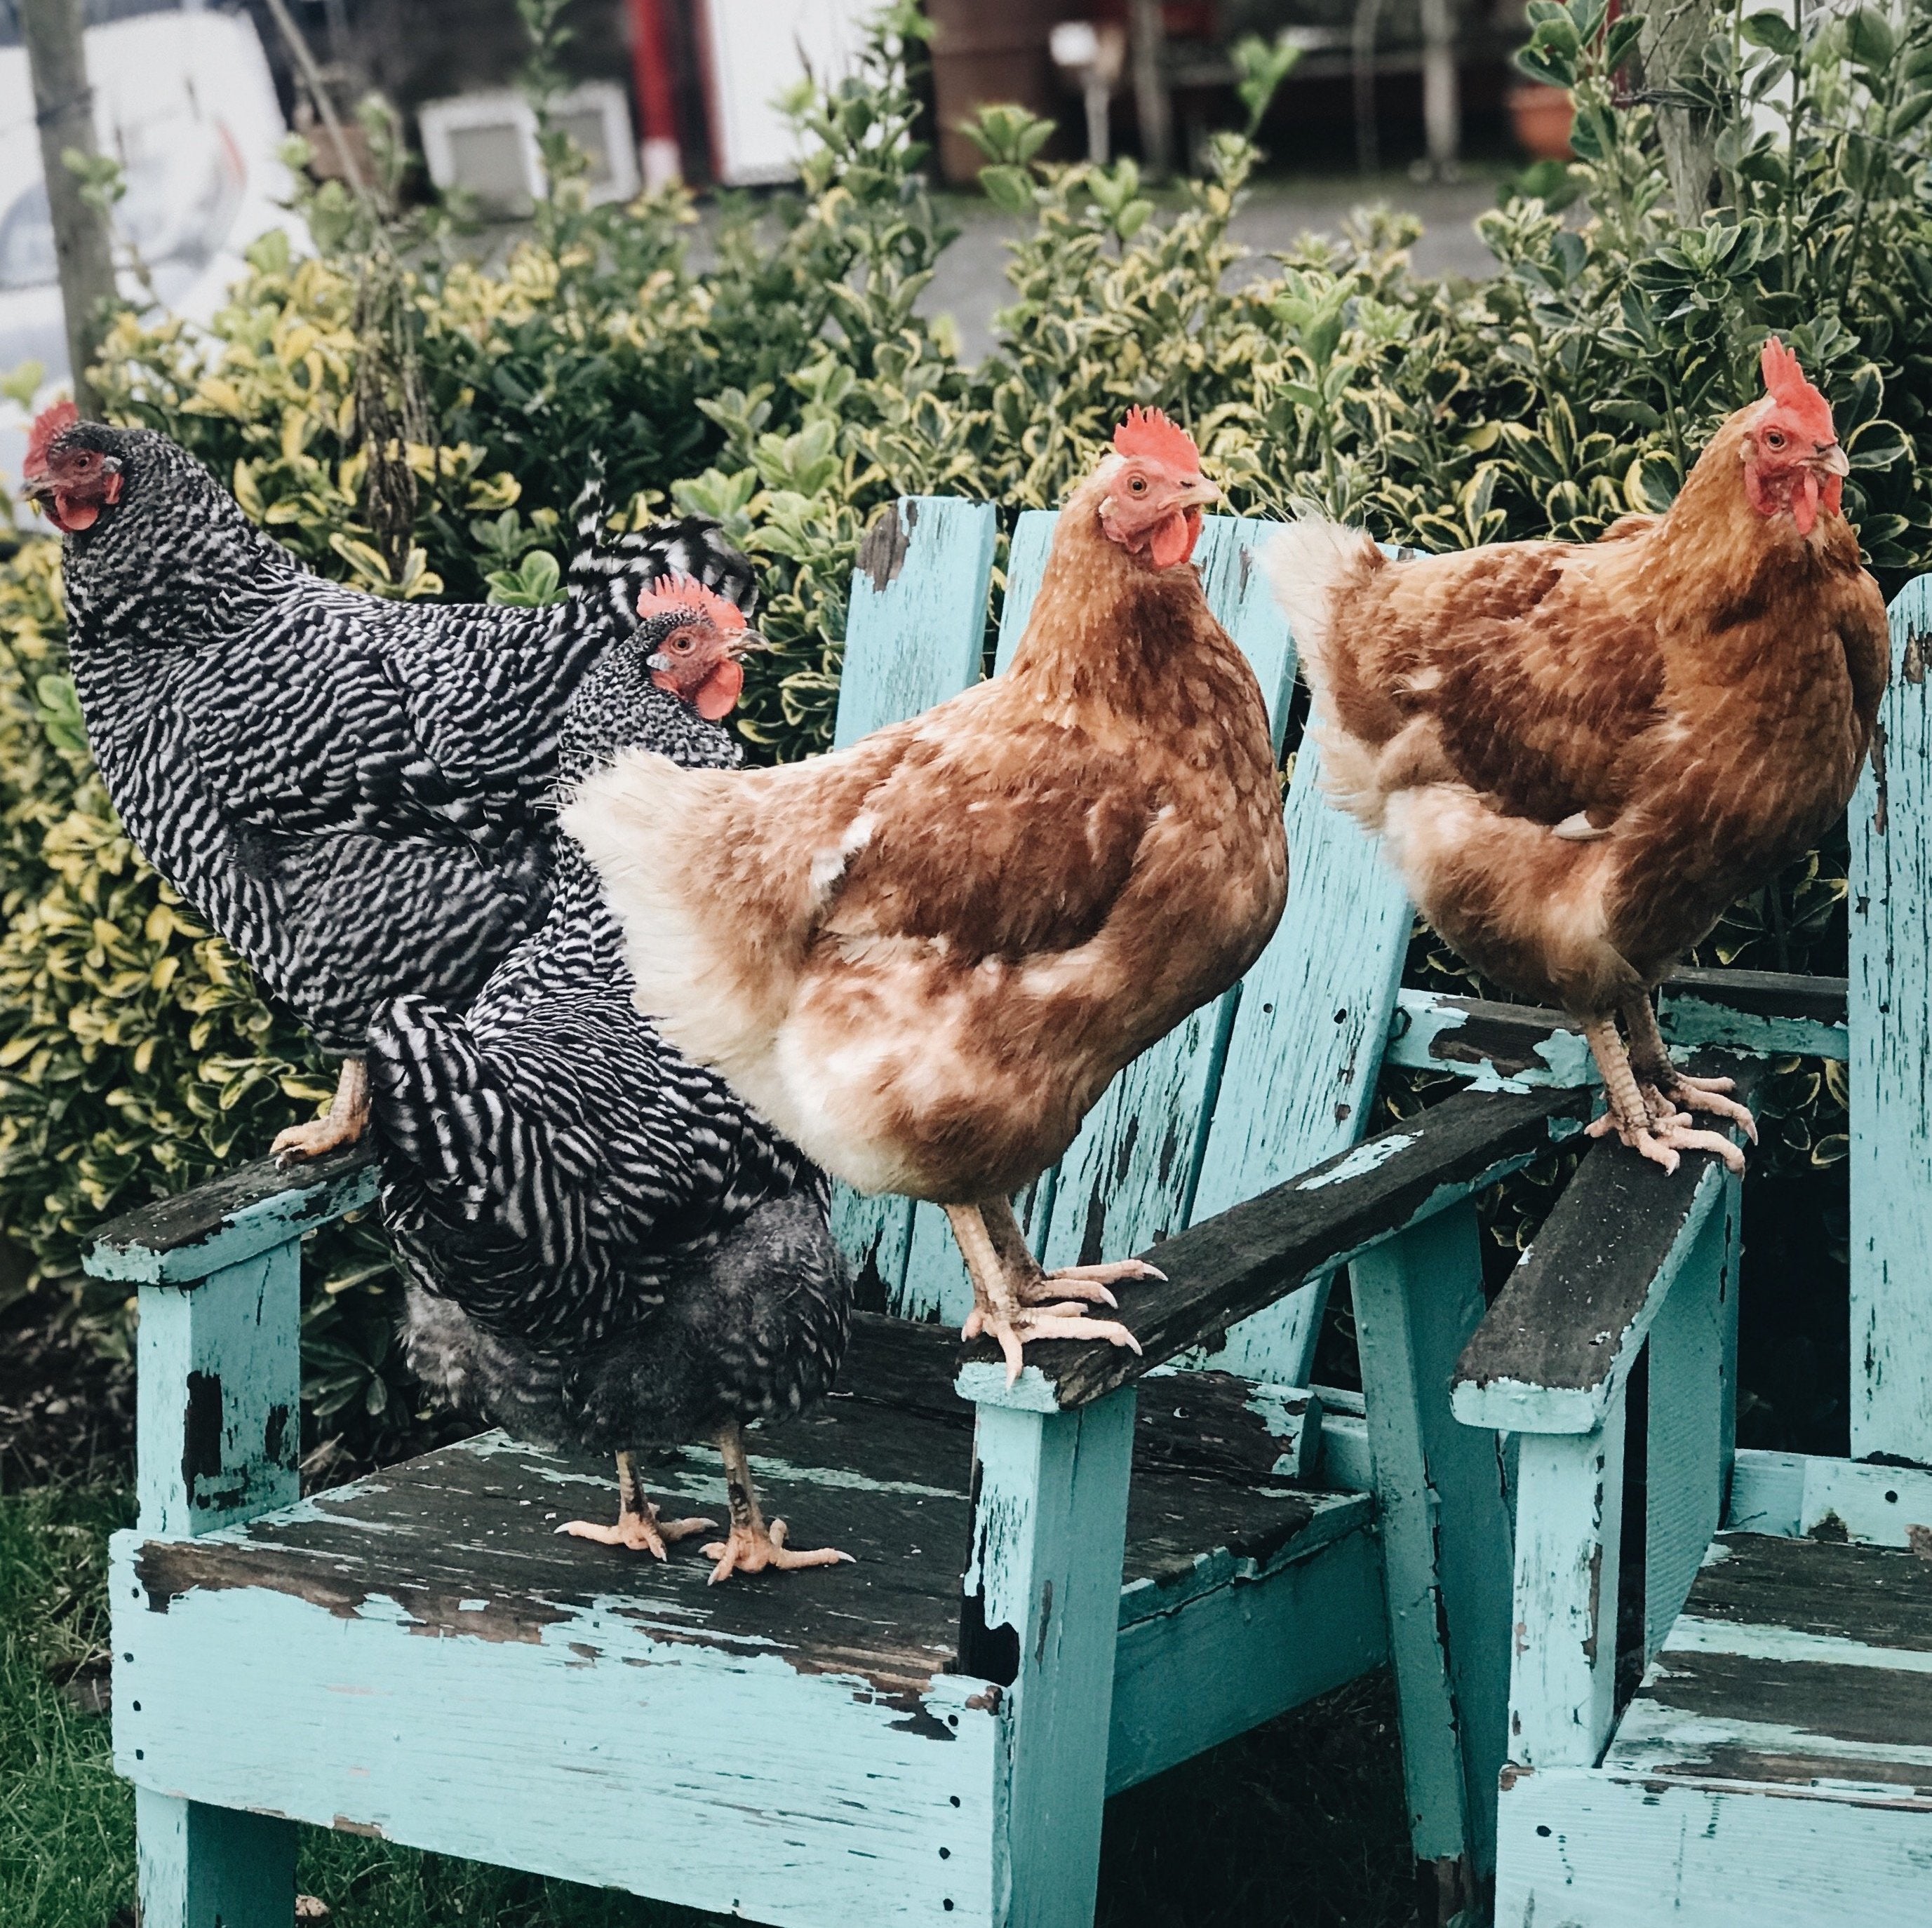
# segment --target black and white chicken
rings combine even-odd
[[[316,1156],[358,1138],[368,1119],[363,1034],[377,1005],[405,991],[462,1009],[518,940],[541,921],[550,898],[558,734],[568,698],[602,651],[634,627],[638,592],[669,573],[688,574],[748,610],[756,597],[753,571],[710,521],[696,517],[603,541],[601,482],[586,486],[566,601],[542,608],[398,604],[317,577],[251,523],[204,466],[162,434],[82,421],[70,402],[44,412],[34,424],[24,467],[26,492],[61,529],[71,666],[93,752],[120,819],[147,859],[304,1020],[323,1050],[346,1056],[330,1116],[281,1134],[274,1149],[284,1156]]]
[[[575,844],[561,838],[548,916],[497,967],[464,1020],[423,997],[401,997],[379,1009],[368,1039],[386,1219],[408,1281],[405,1345],[416,1373],[458,1404],[536,1442],[616,1453],[621,1501],[616,1525],[574,1521],[561,1531],[654,1554],[713,1522],[661,1519],[639,1482],[634,1448],[711,1438],[724,1455],[730,1509],[729,1537],[705,1548],[718,1581],[733,1572],[830,1565],[844,1555],[786,1548],[783,1522],[764,1522],[745,1452],[746,1423],[797,1414],[830,1388],[844,1355],[850,1312],[850,1276],[828,1227],[826,1181],[717,1078],[682,1057],[636,1012],[620,935]],[[568,787],[634,745],[700,767],[734,768],[740,753],[718,721],[737,691],[736,653],[752,640],[736,607],[694,584],[672,581],[644,598],[637,636],[606,651],[578,688],[565,714],[560,776]]]

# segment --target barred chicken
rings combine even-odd
[[[1653,990],[1732,904],[1816,844],[1846,807],[1870,739],[1888,658],[1886,607],[1840,508],[1847,463],[1824,397],[1774,337],[1760,358],[1766,394],[1722,424],[1665,516],[1626,517],[1594,545],[1527,541],[1393,562],[1362,532],[1310,517],[1276,538],[1268,559],[1315,700],[1312,726],[1332,797],[1383,839],[1425,916],[1466,959],[1500,985],[1580,1018],[1603,1077],[1609,1109],[1593,1126],[1671,1171],[1685,1149],[1712,1150],[1741,1169],[1744,1156],[1726,1135],[1694,1127],[1697,1113],[1756,1130],[1728,1081],[1689,1078],[1670,1058],[1651,1003]]]
[[[1204,505],[1218,499],[1190,438],[1160,415],[1135,410],[1063,511],[1028,628],[1006,673],[837,754],[776,769],[733,773],[692,771],[638,750],[583,785],[563,821],[596,865],[622,925],[640,1008],[825,1168],[866,1192],[899,1191],[944,1206],[972,1278],[976,1303],[965,1330],[994,1336],[1016,1375],[1029,1339],[1071,1336],[1134,1344],[1124,1324],[1090,1316],[1117,1282],[1152,1270],[1132,1261],[1044,1273],[1027,1248],[1009,1198],[1066,1150],[1086,1113],[1124,1064],[1241,975],[1273,932],[1286,900],[1287,859],[1275,762],[1262,693],[1240,650],[1212,617],[1191,559]]]
[[[161,434],[82,421],[70,402],[46,411],[34,424],[24,466],[27,492],[61,530],[71,666],[92,749],[120,819],[148,859],[304,1020],[324,1051],[346,1056],[329,1117],[283,1133],[274,1148],[284,1156],[316,1156],[359,1136],[368,1112],[362,1036],[378,1003],[405,991],[460,1008],[546,909],[550,889],[558,732],[568,695],[608,644],[630,630],[640,589],[680,571],[752,607],[754,578],[712,523],[695,517],[602,543],[602,490],[594,475],[580,505],[568,601],[546,608],[400,604],[319,579],[253,524],[205,467]]]
[[[498,965],[464,1019],[419,996],[380,1006],[368,1039],[386,1219],[408,1282],[404,1339],[412,1369],[453,1402],[538,1442],[616,1451],[620,1499],[616,1525],[572,1521],[560,1531],[654,1555],[713,1522],[662,1519],[644,1492],[634,1455],[640,1445],[715,1438],[724,1458],[730,1519],[728,1536],[706,1548],[713,1575],[830,1565],[843,1555],[788,1548],[783,1521],[764,1522],[745,1450],[746,1423],[798,1413],[829,1389],[842,1363],[850,1312],[850,1276],[828,1228],[826,1182],[798,1150],[761,1123],[716,1075],[681,1058],[635,1011],[620,934],[581,853],[562,840],[548,916]],[[607,649],[578,687],[564,716],[560,776],[574,784],[626,745],[643,745],[686,767],[734,768],[736,742],[719,724],[736,691],[738,653],[754,641],[734,605],[675,578],[645,596],[637,636]]]

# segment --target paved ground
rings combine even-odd
[[[1400,175],[1368,179],[1348,176],[1264,183],[1256,189],[1234,223],[1236,238],[1259,256],[1258,270],[1270,251],[1288,247],[1304,232],[1336,233],[1353,208],[1379,200],[1419,214],[1426,226],[1412,257],[1418,271],[1426,275],[1484,277],[1495,271],[1496,261],[1473,229],[1474,216],[1496,204],[1496,181],[1486,176],[1451,183],[1416,183]],[[964,355],[970,362],[980,359],[990,344],[992,316],[1011,297],[1004,277],[1006,241],[1019,233],[1022,224],[976,196],[947,196],[944,209],[962,231],[942,258],[920,305],[927,314],[950,313],[960,327]]]

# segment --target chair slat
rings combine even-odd
[[[880,728],[918,714],[967,688],[980,674],[998,517],[993,505],[951,498],[902,497],[869,531],[854,579],[833,746],[842,748]],[[862,1277],[862,1297],[896,1302],[903,1285],[913,1220],[910,1201],[892,1195],[867,1198],[842,1184],[836,1188],[832,1217],[835,1234]]]
[[[1851,808],[1850,1068],[1852,1089],[1850,1302],[1850,1452],[1854,1459],[1882,1453],[1917,1462],[1932,1461],[1932,1297],[1924,1291],[1925,1255],[1932,1247],[1932,1121],[1925,1068],[1932,1058],[1932,688],[1926,679],[1932,621],[1932,577],[1909,583],[1892,605],[1892,667],[1870,758]]]

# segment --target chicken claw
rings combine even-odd
[[[1681,1113],[1652,1122],[1648,1127],[1627,1125],[1612,1108],[1586,1126],[1586,1135],[1598,1138],[1615,1133],[1623,1142],[1670,1174],[1678,1169],[1682,1150],[1702,1150],[1714,1153],[1733,1171],[1742,1174],[1746,1164],[1742,1150],[1723,1134],[1690,1128],[1688,1119]]]
[[[662,1520],[655,1504],[644,1496],[634,1454],[626,1451],[617,1455],[620,1504],[619,1520],[613,1527],[585,1521],[568,1522],[556,1529],[557,1533],[609,1546],[621,1546],[633,1552],[648,1552],[661,1562],[668,1560],[667,1543],[674,1543],[701,1531],[716,1531],[716,1522],[705,1517],[668,1522]]]
[[[735,1573],[757,1573],[769,1568],[789,1570],[854,1563],[854,1556],[836,1549],[824,1549],[802,1552],[789,1549],[784,1546],[787,1529],[783,1519],[773,1519],[766,1528],[760,1521],[757,1531],[741,1528],[735,1521],[727,1541],[705,1544],[701,1552],[717,1563],[707,1584],[716,1585]]]
[[[850,1555],[830,1548],[800,1552],[786,1548],[786,1523],[775,1519],[767,1527],[761,1513],[746,1450],[742,1426],[734,1422],[719,1435],[716,1442],[724,1462],[731,1522],[728,1540],[705,1544],[701,1551],[717,1563],[707,1584],[716,1585],[736,1573],[754,1573],[772,1569],[784,1571],[854,1563]]]
[[[285,1168],[298,1162],[315,1159],[358,1141],[368,1129],[370,1118],[370,1084],[365,1060],[358,1055],[345,1058],[329,1111],[323,1118],[284,1129],[272,1142],[270,1154]]]
[[[1055,1339],[1104,1340],[1138,1354],[1143,1351],[1138,1339],[1123,1324],[1084,1317],[1084,1306],[1071,1303],[1052,1305],[1019,1304],[1010,1309],[976,1306],[962,1327],[962,1338],[970,1340],[987,1334],[999,1344],[1006,1366],[1008,1386],[1016,1382],[1024,1365],[1023,1346],[1029,1342]]]

